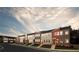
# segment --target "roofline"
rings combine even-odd
[[[18,37],[8,36],[0,35],[0,37],[4,37],[11,38],[16,38]]]
[[[60,30],[68,28],[72,29],[71,26],[64,26],[66,27],[61,27],[49,30],[45,31],[41,31],[32,33],[27,34],[27,35],[31,35],[41,33],[47,33],[57,29],[61,29]]]

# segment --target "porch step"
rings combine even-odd
[[[55,49],[55,47],[57,46],[53,45],[52,44],[51,49]]]
[[[44,45],[42,44],[41,44],[37,47],[39,48]]]

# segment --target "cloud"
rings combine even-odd
[[[36,31],[37,31],[35,25],[33,25],[33,18],[31,13],[30,15],[31,11],[30,13],[27,7],[27,9],[25,8],[19,8],[21,9],[17,8],[13,8],[12,11],[13,9],[12,13],[15,18],[27,29],[31,32]]]
[[[79,29],[79,15],[75,16],[77,17],[74,17],[65,24],[70,25],[71,25],[73,29]]]
[[[32,7],[17,7],[13,8],[10,8],[9,11],[9,15],[16,18],[16,20],[22,24],[25,28],[24,30],[23,28],[19,30],[22,30],[22,32],[18,31],[15,29],[11,28],[10,31],[11,32],[16,34],[16,35],[25,33],[25,34],[33,32],[39,32],[37,31],[47,30],[60,27],[71,25],[74,30],[75,27],[75,29],[79,28],[79,24],[78,26],[79,22],[79,19],[78,21],[79,15],[79,11],[77,10],[77,11],[73,9],[77,9],[75,7],[74,8],[66,7],[36,7],[38,8]]]
[[[51,21],[55,21],[55,22],[59,20],[57,19],[56,21],[56,19],[59,15],[63,14],[63,11],[68,8],[56,8],[58,7],[51,8],[47,7],[49,8],[42,7],[44,8],[12,8],[12,14],[23,26],[31,32],[34,32],[42,30],[48,28],[50,29],[53,24],[52,25],[53,22]],[[52,23],[51,24],[51,22],[52,22]],[[47,25],[48,25],[48,26],[47,27]]]
[[[56,8],[58,7],[51,7],[53,8],[47,7],[36,8],[32,7],[27,7],[25,8],[12,8],[12,13],[15,18],[21,23],[22,23],[22,26],[23,24],[25,28],[29,30],[29,32],[34,32],[42,30],[52,29],[53,28],[65,26],[70,25],[72,26],[73,29],[75,25],[72,25],[73,24],[69,22],[71,22],[77,19],[72,19],[75,18],[77,16],[75,12],[72,8],[62,7]],[[78,26],[77,27],[78,29]]]

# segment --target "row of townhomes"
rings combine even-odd
[[[69,48],[70,47],[77,47],[75,46],[79,45],[79,30],[74,30],[70,27],[72,26],[65,26],[67,27],[62,27],[50,30],[37,32],[33,33],[30,33],[26,35],[18,35],[18,37],[2,36],[0,36],[0,43],[10,43],[23,44],[30,45],[34,45],[39,47],[46,46],[46,45],[50,47],[50,48],[55,47],[60,47],[60,46]]]

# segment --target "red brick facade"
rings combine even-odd
[[[53,42],[52,43],[56,45],[59,45],[61,39],[59,33],[60,35],[59,31],[60,33],[60,29],[54,29],[52,32],[52,40]]]

